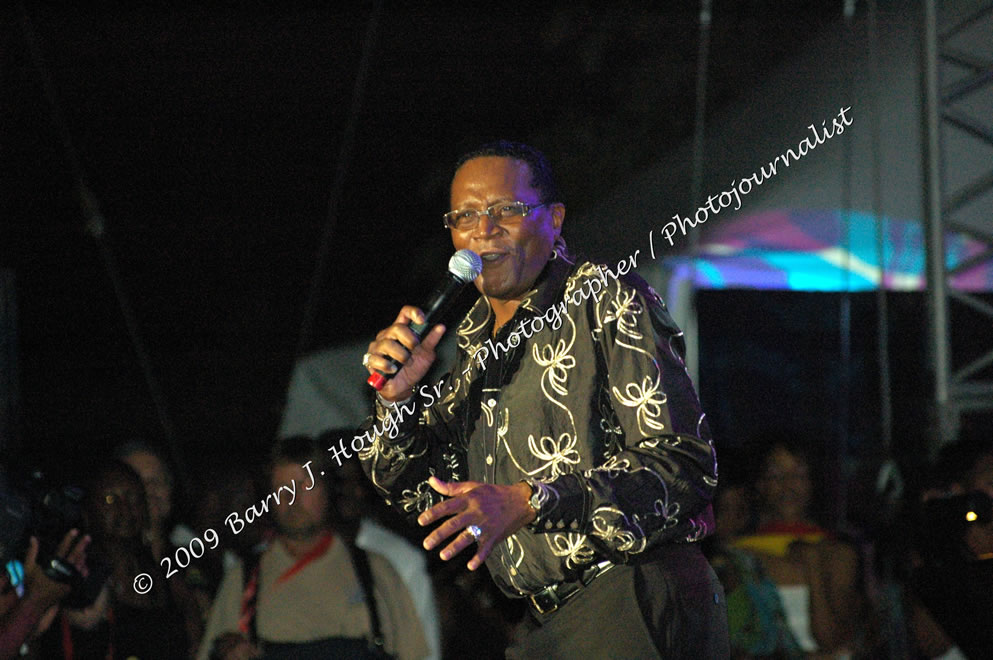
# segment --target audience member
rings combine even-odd
[[[193,520],[197,530],[214,529],[219,535],[219,545],[197,561],[197,566],[191,565],[190,569],[198,568],[199,579],[191,583],[200,598],[206,599],[205,613],[209,610],[224,575],[230,570],[241,571],[242,562],[254,562],[266,546],[272,534],[272,526],[269,520],[263,519],[252,525],[247,525],[237,534],[231,534],[223,521],[234,511],[241,515],[245,510],[259,503],[262,488],[256,475],[258,471],[242,463],[226,461],[213,464],[203,478],[203,485],[193,511]]]
[[[150,592],[141,594],[134,587],[135,577],[142,573],[161,577],[162,572],[147,542],[147,506],[141,479],[128,465],[112,461],[99,469],[86,490],[86,526],[93,536],[91,568],[98,578],[97,585],[99,591],[91,605],[82,609],[66,609],[63,614],[62,628],[53,645],[61,648],[51,656],[90,658],[128,658],[134,656],[143,660],[166,659],[189,656],[200,629],[200,613],[179,580],[156,579]]]
[[[336,657],[360,658],[374,657],[384,650],[402,659],[426,657],[428,650],[410,594],[389,562],[378,554],[357,549],[334,518],[326,479],[332,469],[325,448],[306,436],[277,440],[270,467],[271,492],[254,506],[275,518],[276,535],[255,566],[243,564],[243,570],[226,572],[210,613],[207,630],[198,657],[204,660],[212,655],[223,660],[258,657],[302,659]]]
[[[174,479],[164,455],[154,447],[140,440],[134,440],[119,446],[114,452],[114,458],[130,466],[138,475],[142,482],[148,507],[148,519],[146,537],[155,559],[159,561],[173,550],[170,538],[174,500],[173,502]]]
[[[753,525],[752,503],[747,485],[726,469],[722,469],[714,503],[716,532],[702,542],[704,551],[721,581],[727,597],[729,633],[732,656],[735,660],[758,658],[797,659],[804,655],[789,628],[777,588],[766,575],[760,561],[752,552],[734,546],[735,541],[749,531]],[[732,455],[724,464],[732,466],[737,463]]]
[[[429,651],[428,657],[435,660],[440,657],[440,634],[439,621],[432,582],[427,569],[426,553],[413,545],[395,530],[406,526],[397,514],[372,492],[370,484],[357,460],[345,462],[330,475],[334,488],[338,512],[344,525],[353,529],[356,545],[363,550],[377,553],[388,560],[403,580],[417,610]],[[331,433],[324,437],[337,439],[338,435]]]
[[[860,624],[868,611],[861,587],[860,562],[855,548],[812,520],[813,484],[810,472],[811,464],[802,445],[791,439],[774,439],[760,455],[755,486],[758,502],[758,527],[755,534],[741,538],[735,545],[756,553],[766,575],[776,586],[790,631],[802,650],[810,657],[832,658],[849,657],[855,648]]]
[[[987,439],[963,439],[943,448],[932,465],[926,486],[920,498],[919,512],[911,528],[916,532],[916,542],[911,557],[912,570],[908,601],[910,639],[920,657],[950,660],[961,658],[993,658],[993,487],[993,442]]]

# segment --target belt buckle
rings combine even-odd
[[[556,585],[545,588],[535,594],[528,597],[532,605],[539,614],[544,615],[550,614],[556,611],[562,603],[556,592]],[[546,610],[543,605],[551,603]]]

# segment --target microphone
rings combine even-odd
[[[423,332],[445,314],[457,298],[464,287],[478,277],[482,270],[482,261],[479,255],[468,249],[457,250],[448,263],[448,271],[444,279],[436,288],[423,309],[425,319],[423,323],[412,323],[409,327],[420,340]],[[366,382],[377,391],[381,390],[392,376],[376,371],[369,376]],[[402,365],[392,358],[386,358],[399,369]]]

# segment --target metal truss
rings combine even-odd
[[[993,190],[993,159],[949,157],[949,142],[967,145],[958,156],[983,154],[993,147],[993,58],[989,48],[993,40],[993,2],[978,2],[963,16],[953,16],[952,5],[959,9],[963,4],[925,0],[924,27],[925,221],[931,356],[934,375],[934,412],[940,436],[931,445],[932,452],[955,438],[964,413],[993,410],[993,379],[982,377],[993,366],[993,307],[981,298],[950,287],[950,278],[993,259],[993,197],[981,199]],[[992,322],[980,336],[990,344],[990,350],[955,368],[958,346],[953,346],[949,318],[952,301],[971,308]],[[984,251],[951,269],[946,265],[945,232],[958,231],[985,244]],[[964,215],[970,215],[971,222],[963,222]]]

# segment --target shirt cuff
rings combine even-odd
[[[561,532],[588,533],[588,524],[592,497],[580,476],[575,474],[565,474],[549,482],[528,480],[537,493],[537,502],[540,506],[536,519],[528,527],[533,531],[539,533],[556,533]]]
[[[381,439],[388,442],[394,441],[416,429],[419,417],[418,405],[413,395],[401,401],[394,402],[384,399],[378,392],[376,393],[373,430]]]
[[[409,403],[414,398],[413,393],[405,399],[395,402],[387,400],[378,392],[376,392],[376,412],[377,418],[384,417],[387,413],[387,411],[395,406],[401,406]]]

